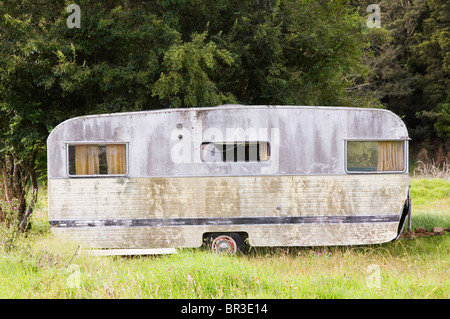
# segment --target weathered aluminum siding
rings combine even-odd
[[[399,220],[409,181],[405,175],[375,175],[297,176],[206,177],[158,178],[49,179],[49,221],[78,220],[95,225],[95,221],[106,220],[151,218],[248,217],[300,216],[375,216],[398,215]],[[112,226],[62,227],[53,228],[54,234],[66,234],[83,242],[89,246],[107,248],[141,248],[196,247],[201,245],[203,232],[247,232],[251,246],[293,246],[365,244],[385,242],[394,239],[397,234],[398,222],[380,223],[381,222],[363,223],[272,225],[204,225],[149,227]]]
[[[167,218],[228,217],[319,216],[377,216],[400,215],[407,192],[407,174],[376,174],[348,175],[345,171],[345,139],[407,140],[407,131],[403,122],[393,113],[385,110],[330,107],[266,106],[242,106],[237,105],[211,108],[183,109],[87,116],[68,120],[54,129],[48,139],[49,219],[61,227],[51,227],[55,234],[68,235],[91,246],[107,248],[136,248],[195,247],[201,245],[202,233],[217,231],[248,232],[250,244],[256,246],[279,245],[333,245],[378,243],[393,239],[397,234],[398,222],[342,223],[313,223],[278,225],[247,224],[243,225],[202,225],[149,227],[133,226],[95,226],[98,220],[109,220]],[[128,176],[123,178],[67,178],[66,145],[71,142],[125,142],[128,146]],[[234,140],[255,140],[242,133],[252,128],[266,132],[266,140],[272,144],[271,157],[268,162],[254,163],[201,163],[199,149],[209,128],[217,128],[225,138],[227,128],[243,129]],[[175,163],[171,157],[171,151],[180,141],[177,135],[184,135],[182,140],[192,146],[192,163]],[[86,222],[92,221],[92,227],[63,227],[64,220]]]
[[[48,139],[48,178],[67,178],[66,153],[66,142],[129,142],[129,177],[211,176],[249,175],[345,174],[344,155],[344,140],[349,139],[407,139],[408,134],[404,123],[393,112],[377,109],[369,109],[325,107],[265,106],[230,106],[225,107],[190,109],[181,109],[89,116],[71,119],[59,125],[53,130]],[[259,132],[265,132],[267,139],[271,144],[271,157],[268,162],[252,163],[202,163],[200,159],[200,147],[211,128],[217,128],[225,139],[227,129],[240,129],[242,133],[235,136],[237,141],[254,139],[243,134],[253,128],[258,131],[258,140],[264,140]],[[180,142],[187,143],[191,148],[192,161],[188,163],[175,163],[171,156],[172,151]],[[178,140],[178,135],[183,135],[182,141]],[[184,127],[177,129],[179,124]]]

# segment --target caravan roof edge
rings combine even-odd
[[[366,111],[379,111],[389,113],[399,121],[404,124],[400,117],[390,110],[375,108],[354,107],[336,106],[314,106],[292,105],[253,105],[231,104],[218,105],[220,106],[208,107],[184,108],[171,108],[151,110],[124,112],[109,113],[86,115],[74,117],[66,120],[60,123],[52,129],[47,139],[48,142],[53,134],[59,128],[71,122],[75,121],[107,117],[128,116],[132,116],[136,115],[173,112],[181,112],[198,111],[213,110],[236,109],[275,109],[279,108],[284,109],[300,109],[298,108],[307,109],[334,110],[343,110]],[[409,137],[405,137],[405,139],[409,139]]]

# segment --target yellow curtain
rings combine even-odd
[[[377,171],[404,171],[404,157],[403,153],[404,147],[404,142],[388,141],[384,141],[382,142],[378,142],[378,162]]]
[[[260,161],[265,161],[269,160],[270,155],[269,146],[268,147],[269,143],[267,142],[259,142],[259,153]]]
[[[119,175],[126,174],[126,144],[106,144],[106,150],[107,170],[108,174],[117,174]]]
[[[75,151],[75,155],[76,175],[94,175],[99,174],[99,154],[98,145],[77,145]]]

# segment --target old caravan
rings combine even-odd
[[[370,244],[386,242],[398,238],[408,211],[408,134],[404,123],[390,110],[334,107],[225,105],[211,108],[173,109],[85,116],[67,120],[53,130],[48,139],[48,171],[49,221],[53,234],[69,236],[90,247],[109,249],[140,249],[198,247],[209,238],[212,251],[227,253],[236,251],[246,239],[251,246],[313,246]]]

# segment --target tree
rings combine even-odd
[[[406,123],[412,140],[412,149],[415,154],[423,147],[434,153],[438,152],[440,145],[449,144],[447,132],[450,125],[449,118],[449,79],[450,21],[449,14],[450,10],[448,1],[442,0],[431,0],[385,1],[378,1],[381,9],[381,29],[372,29],[369,34],[371,46],[367,53],[366,64],[371,71],[366,85],[359,87],[358,94],[372,96],[379,100],[386,108],[401,116]],[[352,1],[352,5],[360,8],[359,12],[363,16],[367,16],[366,9],[372,1],[364,0]]]
[[[195,107],[201,105],[219,105],[225,103],[234,103],[236,100],[232,94],[220,92],[217,86],[210,78],[207,71],[217,69],[217,64],[221,62],[229,66],[233,63],[233,58],[227,50],[217,48],[217,45],[213,42],[204,43],[207,35],[207,31],[201,34],[194,33],[192,36],[192,41],[185,43],[177,43],[171,46],[164,55],[163,66],[167,73],[163,71],[158,79],[155,83],[152,90],[153,96],[158,96],[162,99],[167,99],[171,107]]]
[[[435,122],[433,126],[437,135],[442,138],[450,139],[450,2],[442,0],[431,0],[427,2],[427,14],[421,22],[421,28],[415,33],[413,38],[414,42],[411,48],[413,61],[417,74],[417,89],[422,97],[422,102],[429,107],[424,110],[430,113],[419,113],[419,115],[433,118]]]

